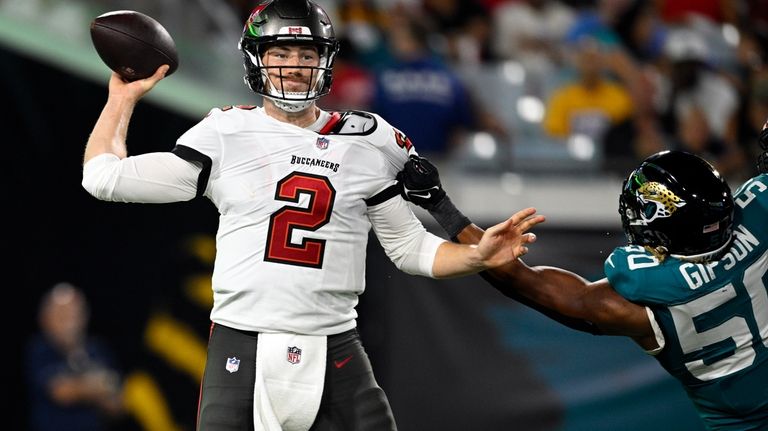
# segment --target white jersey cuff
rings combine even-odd
[[[645,307],[648,318],[652,328],[653,328],[654,334],[658,347],[650,350],[646,350],[646,354],[647,353],[654,356],[658,354],[662,351],[665,346],[665,338],[655,318],[653,311],[649,307]]]
[[[396,196],[380,204],[368,208],[368,215],[378,239],[387,255],[397,268],[409,274],[433,277],[433,266],[438,247],[446,241],[426,231],[423,225],[413,213],[407,203],[401,197]]]

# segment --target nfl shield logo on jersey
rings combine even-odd
[[[292,346],[293,347],[288,347],[287,352],[287,361],[293,364],[297,364],[300,362],[301,358],[301,354],[302,350],[298,347]]]
[[[233,358],[227,358],[226,369],[228,371],[231,373],[238,371],[240,362],[240,360],[235,357],[231,357]]]
[[[323,150],[327,149],[329,145],[329,141],[327,138],[323,137],[319,137],[316,142],[316,147],[321,150]]]

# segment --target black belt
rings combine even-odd
[[[359,336],[358,333],[357,328],[352,328],[352,329],[336,334],[328,335],[328,340],[330,344],[331,341],[344,340],[351,338],[355,338]],[[237,332],[243,335],[256,338],[260,332],[256,331],[243,330],[231,327],[216,323],[213,325],[223,328]]]

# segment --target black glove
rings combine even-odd
[[[470,220],[456,208],[442,187],[437,169],[433,164],[426,159],[416,155],[412,155],[405,165],[403,170],[398,173],[396,177],[401,188],[401,193],[404,199],[413,203],[429,211],[432,216],[448,234],[454,241],[459,233],[466,227],[471,224]]]
[[[440,181],[439,174],[435,166],[425,158],[415,155],[411,155],[409,159],[405,164],[403,170],[398,173],[396,178],[401,186],[401,193],[404,199],[413,203],[427,210],[432,210],[440,201],[446,197],[446,193],[443,189]]]
[[[765,126],[764,126],[759,135],[758,141],[761,147],[764,151],[768,151],[768,122],[766,122]]]

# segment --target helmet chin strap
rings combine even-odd
[[[715,250],[696,255],[685,255],[671,254],[672,257],[678,258],[678,259],[695,263],[707,262],[719,257],[724,252],[726,248],[730,246],[732,242],[735,237],[736,236],[732,233],[728,240],[721,246]]]
[[[315,101],[314,99],[310,100],[287,100],[275,98],[268,96],[263,96],[270,99],[274,104],[278,108],[286,112],[293,113],[300,112],[310,107]]]

